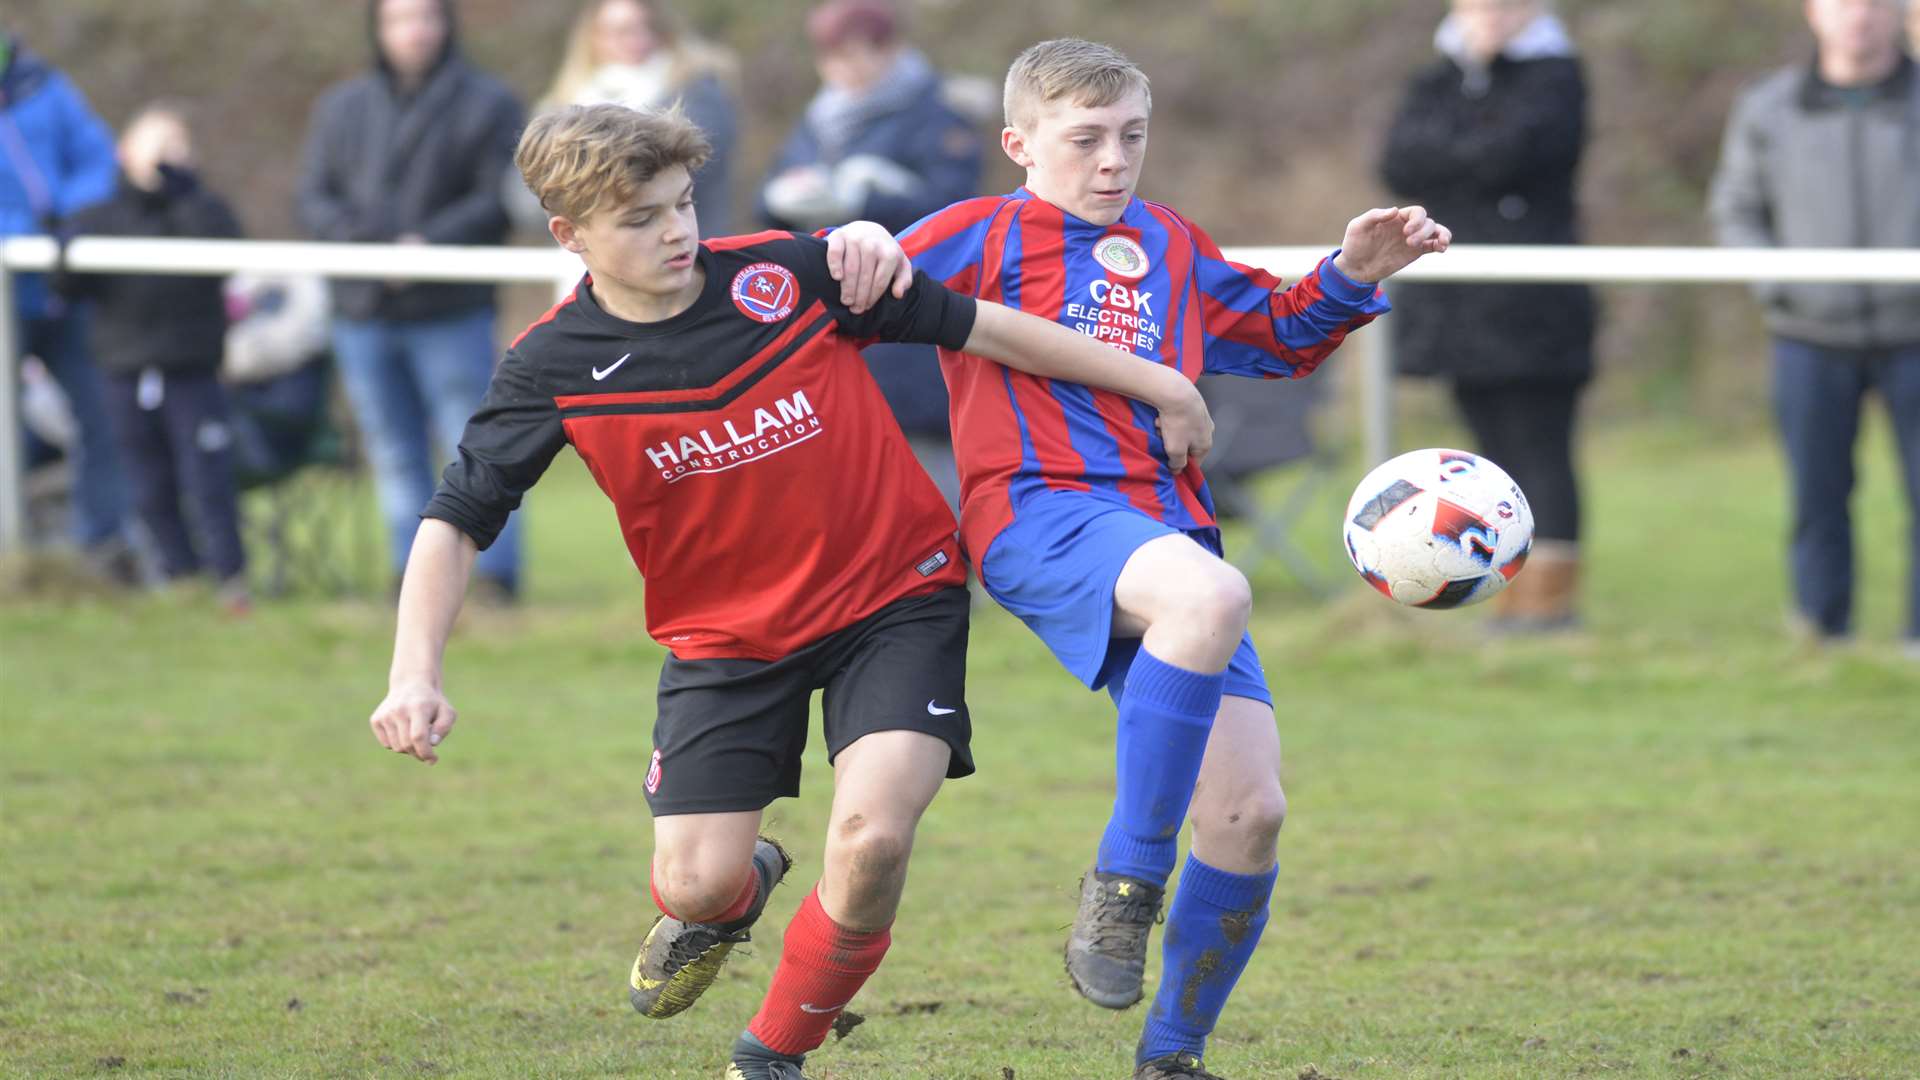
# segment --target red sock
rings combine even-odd
[[[745,880],[739,893],[726,909],[712,917],[692,921],[711,923],[728,923],[743,916],[757,897],[760,880],[758,873],[749,865]],[[687,921],[669,909],[658,889],[657,881],[650,876],[650,889],[654,902],[663,914],[683,922]]]
[[[843,1007],[851,1000],[880,964],[890,944],[890,929],[858,933],[835,924],[819,904],[817,888],[805,899],[786,930],[782,956],[761,1009],[748,1026],[748,1031],[771,1049],[784,1054],[801,1055],[821,1045]]]

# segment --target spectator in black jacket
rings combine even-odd
[[[468,64],[459,53],[452,0],[372,0],[369,6],[375,69],[329,88],[313,109],[298,200],[299,215],[310,232],[322,240],[483,245],[503,243],[509,226],[499,180],[509,166],[524,114],[504,84]],[[434,456],[451,461],[467,418],[480,403],[495,359],[493,286],[484,284],[334,281],[334,354],[363,432],[391,541],[391,563],[396,579],[408,556],[419,513],[435,490]],[[507,601],[518,591],[518,531],[510,531],[481,556],[475,571],[483,595]]]
[[[232,441],[228,406],[219,380],[227,323],[222,281],[205,275],[78,275],[76,287],[96,301],[95,351],[106,378],[108,403],[140,519],[152,542],[162,575],[171,581],[206,570],[217,582],[222,605],[239,614],[249,605],[230,448]],[[195,179],[190,131],[178,107],[156,102],[131,120],[119,142],[121,174],[114,196],[74,217],[76,231],[111,236],[234,238],[242,231],[227,204]]]
[[[1571,244],[1577,242],[1574,178],[1586,137],[1584,78],[1565,28],[1540,0],[1457,0],[1435,36],[1443,59],[1415,74],[1388,135],[1381,172],[1391,191],[1452,225],[1458,242],[1502,244]],[[1454,396],[1480,451],[1507,470],[1524,489],[1536,518],[1536,540],[1527,568],[1497,600],[1497,617],[1508,630],[1549,632],[1574,626],[1581,521],[1571,441],[1579,392],[1592,374],[1595,307],[1590,289],[1580,285],[1405,285],[1395,289],[1391,327],[1399,372],[1452,379]]]

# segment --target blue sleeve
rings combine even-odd
[[[52,194],[55,214],[65,217],[84,207],[106,200],[114,191],[118,169],[112,133],[103,121],[91,111],[79,90],[63,76],[55,74],[42,92],[49,94],[59,116],[58,176]]]
[[[1007,200],[995,198],[978,198],[955,204],[928,215],[899,234],[898,240],[917,270],[923,270],[932,278],[956,290],[969,293],[975,292],[988,236],[1001,212],[1007,208]]]

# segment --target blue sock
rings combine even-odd
[[[1184,1051],[1200,1056],[1226,1002],[1257,945],[1269,917],[1269,903],[1279,868],[1248,875],[1233,874],[1204,864],[1189,854],[1167,919],[1163,939],[1163,971],[1137,1050],[1137,1063]]]
[[[1126,672],[1124,691],[1120,697],[1116,741],[1116,795],[1113,813],[1099,847],[1096,870],[1127,875],[1162,887],[1170,876],[1177,858],[1177,835],[1188,811],[1209,734],[1222,699],[1225,672],[1205,674],[1169,665],[1148,653],[1143,646]]]

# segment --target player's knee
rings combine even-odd
[[[706,921],[727,909],[739,895],[742,882],[740,872],[724,873],[693,859],[665,860],[656,857],[652,872],[652,885],[656,898],[664,909],[683,921],[694,922]]]
[[[854,894],[857,906],[864,907],[898,893],[904,881],[912,840],[911,830],[868,820],[863,820],[857,829],[847,831],[850,820],[839,824],[837,840],[847,868],[849,890]]]
[[[1230,847],[1256,861],[1273,851],[1284,823],[1287,807],[1284,791],[1276,784],[1269,788],[1249,792],[1227,804],[1202,812],[1196,806],[1195,825],[1197,829],[1212,835],[1216,844]]]
[[[1250,797],[1245,807],[1243,818],[1246,836],[1253,842],[1269,848],[1276,843],[1287,813],[1287,802],[1283,791],[1276,785],[1268,791],[1262,792]]]
[[[1244,575],[1230,564],[1215,561],[1207,572],[1198,576],[1192,587],[1185,591],[1185,616],[1195,624],[1212,632],[1238,640],[1246,627],[1252,610],[1252,593],[1250,585]]]

